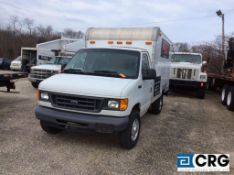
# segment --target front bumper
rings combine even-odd
[[[78,127],[86,129],[94,130],[97,132],[107,133],[118,132],[123,130],[127,127],[129,119],[128,116],[118,117],[108,116],[98,115],[84,114],[72,112],[69,112],[55,109],[39,106],[37,106],[35,110],[35,114],[37,119],[48,122],[53,123],[57,125],[61,125],[65,126],[70,124],[75,125]]]
[[[21,70],[21,66],[11,65],[10,68],[12,70]]]
[[[42,80],[43,82],[43,80],[35,78],[34,78],[29,75],[28,78],[30,82],[40,83]]]
[[[206,88],[205,87],[206,82],[191,81],[175,80],[170,80],[170,88],[181,87],[196,88],[204,88],[202,87]]]

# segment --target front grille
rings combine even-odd
[[[47,70],[37,69],[32,69],[30,75],[32,78],[43,80],[50,77],[51,76],[55,74],[55,72],[51,70]]]
[[[103,99],[99,98],[89,97],[84,97],[67,95],[53,94],[51,96],[52,101],[52,105],[56,107],[67,109],[70,109],[80,111],[84,111],[99,112],[101,109],[103,103]]]
[[[180,79],[191,79],[192,77],[192,69],[184,69],[178,68],[177,71],[176,77]]]

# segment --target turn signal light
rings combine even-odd
[[[121,99],[120,102],[120,109],[119,107],[120,111],[125,111],[128,107],[128,99]]]
[[[40,99],[40,92],[37,88],[36,92],[35,96],[36,94],[36,100],[39,101]]]

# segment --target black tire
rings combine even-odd
[[[221,96],[221,103],[224,105],[226,105],[227,97],[230,87],[231,86],[229,86],[226,84],[225,84],[222,89]]]
[[[31,82],[31,84],[36,90],[38,88],[39,84],[40,83],[35,82]]]
[[[150,109],[151,107],[150,111],[151,113],[156,114],[160,114],[162,110],[163,104],[163,95],[161,95],[161,97],[156,100],[156,101],[152,103]]]
[[[41,128],[46,132],[49,134],[56,134],[63,131],[63,129],[57,128],[55,124],[52,124],[48,122],[42,121],[40,121]]]
[[[132,149],[137,144],[139,137],[140,133],[141,123],[139,112],[135,111],[133,111],[129,117],[129,121],[128,125],[126,129],[120,133],[120,142],[122,147],[128,149]],[[136,132],[135,135],[133,129],[134,125],[133,122],[138,122],[138,128],[136,128]]]
[[[206,92],[205,88],[199,88],[197,91],[197,98],[202,99],[204,99],[205,98],[205,94]]]
[[[233,86],[231,87],[230,87],[229,91],[228,91],[226,103],[227,109],[231,111],[234,111],[234,86]]]

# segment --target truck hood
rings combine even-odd
[[[15,60],[11,62],[11,64],[15,64],[20,65],[21,63],[21,61]]]
[[[46,64],[42,64],[44,65],[40,65],[31,67],[31,69],[34,69],[47,70],[60,71],[61,69],[61,65]]]
[[[179,63],[171,63],[170,67],[173,68],[180,68],[195,69],[200,69],[201,68],[201,64],[196,64],[185,62],[181,62]]]
[[[126,98],[122,96],[124,90],[130,83],[134,83],[135,79],[125,79],[109,77],[97,76],[84,75],[72,74],[57,74],[47,79],[40,83],[39,88],[41,90],[60,93],[72,94],[90,96],[112,98]]]

